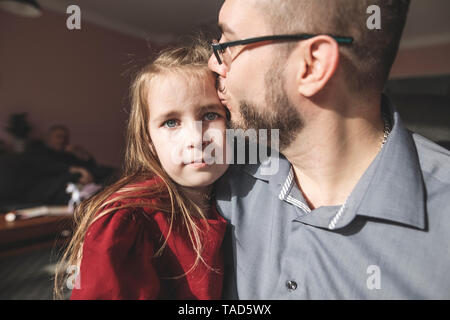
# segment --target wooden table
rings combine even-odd
[[[54,215],[37,217],[23,220],[17,220],[9,223],[5,219],[5,213],[0,213],[0,257],[26,252],[30,250],[64,244],[72,234],[72,216],[68,215],[62,215],[58,216]]]

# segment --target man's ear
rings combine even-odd
[[[304,96],[310,97],[316,94],[325,87],[336,71],[339,61],[339,48],[337,42],[332,38],[325,35],[321,35],[308,40],[302,41],[297,48],[299,55],[300,65],[296,76],[298,92]]]

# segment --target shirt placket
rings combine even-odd
[[[287,240],[287,244],[288,248],[284,257],[281,271],[281,275],[278,282],[277,287],[278,296],[287,299],[304,299],[306,296],[306,284],[305,273],[307,269],[307,251],[304,245],[305,243],[301,229],[306,226],[296,222],[295,218],[288,221],[286,227],[290,231]],[[300,190],[295,189],[294,174],[292,166],[289,173],[281,187],[280,191],[278,195],[279,200],[283,201],[295,207],[296,215],[304,216],[312,212],[305,202],[301,194]],[[302,256],[302,262],[299,264],[299,256]]]

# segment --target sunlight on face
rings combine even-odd
[[[187,71],[182,73],[167,73],[156,77],[152,80],[148,96],[148,104],[150,109],[149,132],[162,167],[173,180],[180,185],[190,187],[204,187],[212,184],[225,172],[228,166],[224,164],[226,119],[226,113],[218,98],[215,87],[215,80],[212,74],[206,70],[204,75],[200,76],[195,73]]]
[[[229,58],[220,66],[213,54],[210,58],[208,67],[218,75],[219,96],[222,102],[230,111],[233,122],[237,124],[242,124],[244,120],[240,108],[243,102],[249,102],[253,105],[259,106],[259,113],[272,111],[271,106],[267,106],[264,100],[267,92],[266,78],[269,68],[277,58],[277,51],[274,45],[266,45],[267,42],[259,43],[228,48],[224,54]],[[258,6],[258,1],[226,0],[221,8],[218,21],[221,32],[220,43],[273,34],[270,26],[265,22],[265,18]],[[239,126],[244,129],[243,125]]]

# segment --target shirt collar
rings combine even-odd
[[[412,136],[403,123],[398,112],[387,96],[382,96],[382,104],[390,114],[393,126],[385,145],[368,172],[362,178],[351,195],[355,212],[359,215],[388,220],[408,225],[422,229],[425,227],[425,200],[426,196],[422,173],[415,143]]]
[[[291,165],[287,159],[281,154],[277,152],[272,152],[272,156],[265,161],[255,164],[246,164],[242,166],[242,170],[248,174],[259,180],[267,182],[271,186],[272,192],[273,190],[278,197],[281,188],[285,182],[289,175],[291,169]]]
[[[281,154],[275,159],[271,158],[270,161],[278,161],[279,167],[276,174],[267,175],[264,171],[271,162],[259,164],[248,164],[243,166],[243,170],[257,179],[268,182],[270,187],[279,199],[291,204],[302,210],[298,220],[319,227],[337,229],[345,227],[358,215],[380,219],[408,225],[422,229],[425,227],[425,192],[422,174],[415,144],[411,134],[404,125],[397,111],[389,99],[383,94],[382,105],[385,111],[389,113],[392,126],[391,131],[383,148],[363,175],[350,195],[343,209],[339,206],[321,207],[311,211],[307,206],[300,192],[292,192],[297,187],[290,177],[291,166],[287,159]],[[286,184],[288,189],[283,193],[283,186],[286,190]],[[293,194],[297,195],[294,200]],[[284,195],[282,200],[279,196]],[[285,183],[290,180],[289,184]]]

